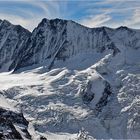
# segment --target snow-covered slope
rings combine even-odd
[[[23,113],[24,116],[29,123],[27,127],[30,135],[33,139],[47,138],[49,140],[53,140],[58,139],[63,140],[76,139],[80,140],[91,139],[107,139],[111,138],[116,139],[140,139],[140,104],[140,35],[140,31],[122,27],[116,29],[112,29],[104,27],[91,29],[80,25],[72,21],[57,19],[52,20],[44,19],[34,30],[25,43],[20,46],[21,49],[18,54],[17,60],[13,62],[12,68],[15,68],[15,73],[0,73],[0,89],[2,96],[0,96],[0,102],[3,102],[0,108],[6,109],[9,103],[15,106],[10,108],[13,112],[19,110]]]

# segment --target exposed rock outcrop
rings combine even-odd
[[[23,114],[14,112],[12,111],[1,108],[0,109],[0,139],[26,139],[24,138],[29,139],[31,139],[31,137],[27,129],[28,129],[28,121],[24,118]]]

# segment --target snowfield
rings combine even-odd
[[[24,116],[30,123],[29,127],[29,131],[34,139],[37,139],[41,135],[51,140],[56,139],[75,139],[79,137],[88,137],[89,139],[114,138],[140,138],[139,115],[140,105],[139,107],[140,99],[140,76],[139,72],[140,68],[138,65],[133,66],[121,66],[122,69],[117,70],[110,68],[110,72],[108,75],[108,66],[114,61],[111,57],[106,56],[105,59],[102,59],[93,65],[85,69],[76,70],[76,66],[71,68],[64,67],[58,63],[59,68],[56,67],[49,71],[43,67],[33,69],[18,73],[0,73],[0,89],[2,95],[0,101],[4,102],[7,100],[4,104],[2,103],[4,107],[12,106],[19,111],[23,112]],[[111,87],[110,92],[111,92],[107,97],[104,91],[106,86],[106,82],[110,84]],[[71,60],[67,61],[67,65],[70,65]],[[84,92],[86,96],[83,96],[83,90]],[[101,68],[104,72],[100,71]]]

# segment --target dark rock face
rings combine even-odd
[[[107,104],[108,98],[112,93],[110,85],[108,82],[105,82],[105,87],[103,93],[103,95],[100,99],[98,103],[97,105],[96,103],[96,107],[99,109],[97,110],[101,110],[101,108]]]
[[[91,92],[92,85],[91,82],[88,82],[88,84],[86,88],[82,90],[81,94],[82,92],[82,99],[85,104],[88,104],[94,99],[95,93]]]
[[[108,100],[108,98],[112,93],[111,88],[109,83],[100,77],[98,79],[100,82],[97,81],[97,82],[93,80],[94,81],[90,80],[89,81],[87,85],[81,92],[82,99],[85,104],[90,105],[91,102],[95,102],[95,107],[93,107],[95,109],[99,111],[103,108],[102,107],[106,105]],[[102,93],[98,92],[98,89],[96,92],[96,86],[99,86],[97,85],[98,83],[100,87],[101,85],[102,91]],[[103,88],[102,86],[103,84]],[[90,106],[92,107],[92,105]],[[98,98],[99,97],[101,98]]]
[[[25,139],[23,138],[31,139],[31,137],[27,129],[28,127],[28,121],[24,118],[23,114],[19,113],[16,113],[12,111],[1,108],[0,109],[0,139]],[[24,138],[23,136],[24,134]]]

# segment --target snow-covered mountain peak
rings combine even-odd
[[[69,20],[55,19],[50,20],[46,19],[43,19],[40,24],[36,27],[32,33],[31,37],[28,39],[27,43],[24,47],[24,52],[21,52],[21,57],[19,62],[16,67],[16,69],[35,64],[46,63],[47,67],[51,68],[56,60],[65,60],[77,55],[81,53],[90,52],[104,53],[108,50],[110,50],[114,55],[119,51],[108,35],[108,34],[105,27],[92,29],[93,28],[88,28]]]
[[[17,59],[19,53],[22,48],[22,46],[30,35],[30,32],[19,25],[14,25],[7,21],[8,20],[3,20],[0,25],[0,71],[8,71],[14,68],[15,66],[16,61],[18,61],[18,57]]]

